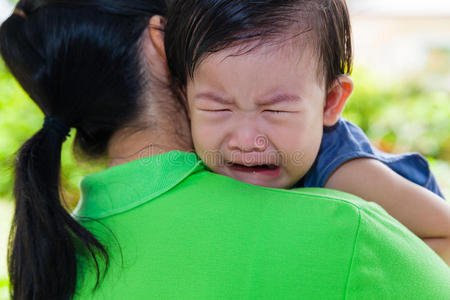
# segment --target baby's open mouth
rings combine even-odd
[[[276,165],[272,164],[249,165],[247,165],[239,164],[235,163],[231,163],[230,165],[229,163],[229,168],[234,171],[249,173],[253,173],[253,174],[257,173],[267,175],[275,176],[279,174],[280,172],[280,167]]]
[[[240,164],[235,164],[233,162],[230,166],[234,167],[243,168],[249,168],[268,169],[274,169],[278,168],[278,166],[271,164],[269,164],[253,165],[249,166]]]

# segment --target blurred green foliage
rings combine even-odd
[[[366,71],[361,70],[353,75],[355,86],[354,94],[347,104],[344,113],[344,117],[359,125],[370,138],[375,145],[383,151],[397,153],[412,151],[420,152],[428,157],[450,162],[450,93],[442,91],[428,91],[426,86],[419,85],[417,81],[384,83]]]
[[[19,149],[23,143],[42,127],[43,121],[43,114],[39,109],[23,90],[8,71],[3,62],[0,59],[0,175],[0,199],[4,198],[8,199],[12,199],[12,194],[14,163],[15,154]],[[73,207],[79,198],[79,193],[78,186],[81,178],[90,173],[97,171],[103,167],[102,163],[92,161],[84,163],[77,161],[72,153],[72,147],[75,131],[72,129],[70,138],[63,144],[62,159],[62,183],[65,191],[64,197],[69,207]]]
[[[439,171],[437,175],[439,182],[447,192],[450,188],[450,172],[448,167],[450,160],[450,93],[430,91],[414,82],[400,82],[387,85],[381,83],[367,71],[361,70],[352,76],[355,83],[355,90],[345,109],[344,117],[357,124],[366,132],[376,146],[387,152],[395,152],[417,151],[428,157]],[[2,62],[0,62],[0,173],[0,198],[12,198],[12,178],[15,153],[25,141],[41,128],[43,120],[43,116],[39,109],[28,97],[8,72]],[[78,185],[83,176],[100,168],[98,164],[81,163],[75,159],[71,152],[71,146],[75,132],[72,130],[70,139],[64,144],[62,158],[63,184],[66,191],[65,198],[71,207],[79,197]]]
[[[8,288],[9,290],[9,284],[8,280],[4,279],[0,279],[0,300],[5,300],[9,299],[9,293]]]

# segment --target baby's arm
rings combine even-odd
[[[356,195],[368,201],[376,202],[381,206],[392,216],[408,228],[426,243],[450,266],[450,205],[428,190],[404,178],[377,160],[368,158],[359,158],[348,161],[341,166],[326,180],[325,187],[342,191]]]

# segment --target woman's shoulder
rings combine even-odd
[[[91,223],[90,228],[98,234],[104,232],[101,236],[111,250],[113,262],[94,299],[123,299],[131,289],[135,298],[212,299],[223,297],[230,299],[241,299],[243,294],[253,299],[276,290],[279,297],[290,295],[326,298],[335,295],[347,295],[348,299],[369,298],[382,298],[389,295],[379,288],[386,286],[395,286],[389,291],[395,295],[411,295],[401,286],[413,281],[418,274],[417,264],[430,263],[421,269],[426,287],[421,295],[431,295],[429,287],[448,278],[431,250],[427,250],[421,241],[388,215],[381,207],[345,193],[326,189],[308,189],[282,190],[254,186],[202,169],[191,173],[172,188],[139,206],[101,219],[102,224]],[[87,271],[89,264],[81,266],[86,278],[80,278],[80,295],[87,295],[91,293],[89,282],[95,279],[94,275]],[[375,288],[368,286],[363,282],[372,282]],[[418,290],[410,286],[411,293]],[[395,285],[391,282],[395,275],[396,279]],[[440,272],[441,279],[435,277]]]

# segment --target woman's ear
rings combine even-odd
[[[336,78],[329,89],[328,89],[326,101],[324,109],[323,120],[324,126],[332,126],[338,121],[341,114],[344,108],[346,102],[352,93],[354,85],[352,80],[349,76],[345,75],[341,75]]]
[[[164,32],[165,20],[162,16],[154,15],[150,20],[147,29],[143,43],[143,53],[148,67],[151,75],[154,83],[158,82],[166,86],[170,84],[169,73],[166,57],[164,43]]]
[[[166,56],[164,44],[164,29],[166,24],[166,20],[161,16],[157,15],[155,15],[150,19],[149,24],[149,30],[150,38],[158,54],[166,60]]]

